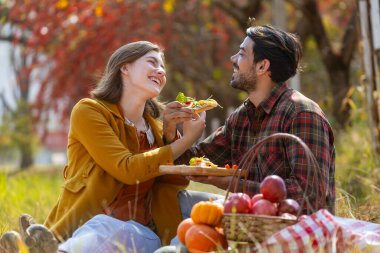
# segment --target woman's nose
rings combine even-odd
[[[157,69],[157,74],[161,76],[166,76],[166,71],[161,67]]]

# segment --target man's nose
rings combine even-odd
[[[235,59],[237,55],[236,53],[234,56],[233,54],[230,58],[230,61],[233,62],[235,62]]]

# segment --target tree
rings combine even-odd
[[[335,118],[341,127],[343,127],[348,123],[350,110],[349,104],[345,103],[348,92],[351,86],[350,77],[350,67],[358,42],[358,32],[357,28],[358,22],[356,3],[352,1],[343,4],[347,5],[345,12],[347,18],[340,20],[337,24],[343,32],[338,48],[334,48],[333,44],[336,38],[330,38],[327,31],[325,23],[323,22],[321,13],[323,9],[332,8],[339,4],[337,1],[325,1],[330,2],[331,6],[319,6],[315,0],[307,0],[305,1],[291,1],[303,14],[301,18],[306,19],[312,35],[316,42],[324,65],[329,77],[330,83],[330,88],[334,98],[332,111]],[[339,17],[345,17],[343,14]]]
[[[7,123],[8,136],[11,140],[12,144],[20,153],[20,159],[19,168],[24,169],[33,164],[33,156],[35,137],[33,130],[33,122],[31,112],[32,109],[29,102],[30,92],[32,87],[33,77],[33,72],[38,60],[37,54],[24,46],[20,45],[11,49],[10,60],[15,76],[15,88],[12,93],[14,104],[13,106],[5,97],[3,92],[0,93],[0,97],[1,103],[4,109],[3,125]],[[13,25],[6,28],[11,34],[14,29]],[[11,39],[11,35],[7,35],[6,39]]]

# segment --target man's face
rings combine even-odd
[[[253,41],[248,37],[246,37],[241,45],[240,44],[240,49],[238,53],[230,57],[233,64],[233,73],[230,84],[234,88],[249,92],[256,90],[257,76],[255,68],[253,52]]]

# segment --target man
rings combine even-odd
[[[246,37],[240,46],[238,53],[232,56],[233,72],[230,84],[233,88],[244,91],[248,94],[247,98],[227,119],[224,126],[220,127],[212,134],[197,146],[190,149],[176,161],[176,164],[187,164],[190,158],[196,156],[206,156],[213,162],[221,166],[239,164],[244,154],[259,141],[266,137],[276,133],[287,133],[297,136],[303,140],[313,153],[320,168],[314,168],[308,163],[303,148],[296,142],[288,139],[270,140],[259,150],[259,157],[250,165],[247,184],[250,196],[259,192],[260,183],[266,176],[274,174],[278,175],[284,179],[287,189],[287,197],[292,198],[303,204],[303,199],[307,200],[303,208],[304,213],[309,213],[322,208],[326,208],[334,214],[335,190],[335,155],[333,131],[324,113],[317,104],[297,91],[288,87],[285,81],[296,74],[302,54],[302,49],[299,41],[295,35],[266,25],[264,26],[253,26],[247,29]],[[222,189],[226,189],[232,177],[201,176],[191,176],[191,180],[214,185]],[[166,122],[164,131],[166,140],[172,140],[175,135],[175,123]]]

